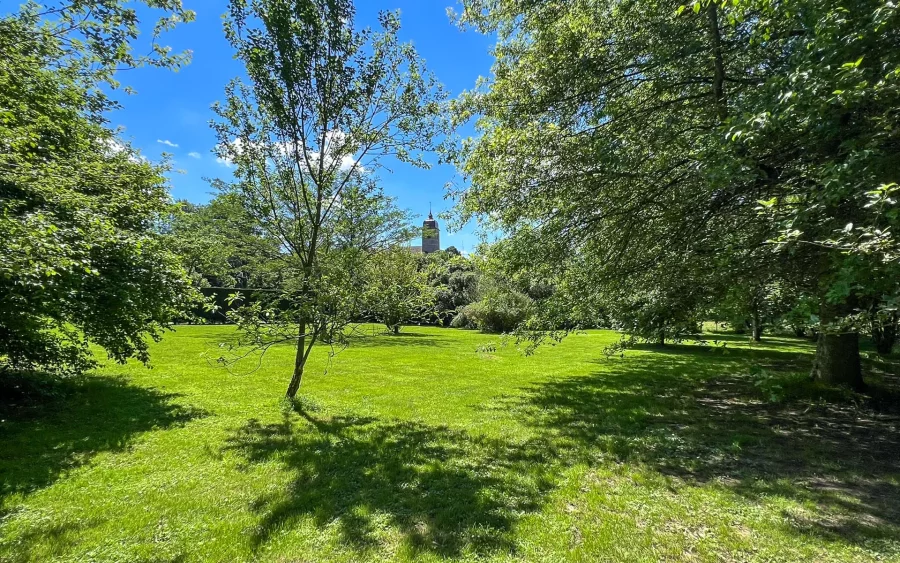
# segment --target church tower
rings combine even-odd
[[[433,217],[431,211],[429,211],[428,219],[423,222],[422,233],[422,245],[421,247],[422,253],[426,254],[440,250],[440,235],[438,223]]]

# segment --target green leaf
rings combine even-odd
[[[860,58],[853,62],[848,62],[843,64],[841,68],[851,69],[859,67],[864,57],[861,56]]]

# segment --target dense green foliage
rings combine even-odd
[[[821,334],[861,329],[866,309],[895,311],[898,280],[897,200],[900,85],[900,15],[895,4],[881,0],[834,2],[824,0],[711,2],[631,1],[610,3],[515,0],[467,0],[460,21],[498,34],[493,77],[459,100],[457,118],[477,117],[479,136],[448,153],[471,182],[458,194],[463,219],[475,213],[509,236],[494,251],[511,274],[526,269],[582,300],[594,299],[601,306],[632,296],[671,294],[678,284],[704,292],[683,313],[696,317],[732,288],[749,289],[777,282],[794,293],[814,299]],[[860,382],[853,374],[829,373],[855,386]]]
[[[183,259],[184,268],[197,287],[272,288],[281,281],[281,252],[278,245],[278,241],[261,229],[234,194],[225,193],[217,196],[206,204],[199,205],[188,202],[179,202],[179,208],[169,219],[163,229],[175,253]]]
[[[463,307],[477,300],[477,289],[480,276],[475,260],[462,256],[453,246],[445,250],[421,255],[419,268],[426,271],[428,275],[428,282],[435,294],[433,303],[422,319],[432,323],[447,326],[454,320]]]
[[[151,348],[155,369],[111,365],[88,377],[40,386],[3,387],[0,441],[0,560],[16,563],[55,561],[293,561],[299,557],[319,562],[554,561],[780,561],[861,562],[892,561],[900,557],[900,461],[896,417],[862,396],[850,404],[813,395],[803,382],[813,350],[802,340],[768,338],[752,346],[743,338],[708,335],[728,342],[726,350],[690,346],[652,347],[628,352],[626,360],[603,360],[598,351],[619,338],[614,332],[587,331],[525,358],[509,347],[488,354],[475,351],[495,337],[469,331],[410,326],[397,336],[385,336],[374,324],[331,360],[326,346],[315,347],[299,410],[283,411],[278,400],[295,353],[290,344],[273,348],[253,376],[234,376],[198,358],[213,351],[234,327],[181,327]]]
[[[496,333],[505,333],[512,332],[530,315],[534,305],[532,299],[507,280],[500,279],[488,274],[480,277],[477,287],[478,300],[463,307],[460,315],[454,321],[452,326],[463,328],[478,328],[485,332]]]
[[[100,344],[118,362],[133,357],[148,361],[146,336],[154,338],[185,309],[191,293],[178,259],[153,230],[170,208],[164,165],[149,164],[105,127],[103,113],[115,105],[100,91],[100,80],[112,82],[113,66],[149,63],[170,66],[179,61],[161,53],[161,58],[135,59],[129,53],[128,41],[136,36],[135,12],[114,1],[61,4],[58,9],[40,14],[38,4],[26,4],[17,12],[0,19],[0,177],[0,366],[47,369],[62,372],[78,372],[91,364],[88,343]],[[188,18],[178,2],[153,2],[155,6],[172,11],[176,20]]]

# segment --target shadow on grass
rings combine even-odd
[[[348,416],[325,417],[300,411],[301,419],[287,415],[282,423],[262,425],[252,420],[231,439],[228,447],[242,453],[249,463],[278,460],[295,475],[286,489],[259,499],[251,507],[262,516],[253,541],[257,547],[306,518],[319,527],[337,529],[340,541],[362,555],[384,543],[383,531],[389,526],[401,531],[404,549],[453,557],[466,553],[482,555],[498,552],[513,553],[512,526],[522,514],[537,510],[552,481],[540,449],[534,445],[519,446],[498,441],[471,437],[465,432],[404,421],[386,421]]]
[[[900,417],[867,398],[840,396],[841,402],[822,400],[833,391],[799,383],[788,401],[770,402],[750,366],[772,371],[788,387],[799,381],[791,370],[806,371],[809,360],[788,341],[783,350],[734,348],[726,353],[692,346],[668,347],[664,353],[634,355],[626,359],[599,360],[607,371],[549,381],[494,400],[480,408],[500,412],[531,428],[530,437],[519,442],[473,436],[464,431],[419,423],[298,411],[276,424],[247,423],[232,436],[226,448],[239,452],[248,465],[275,462],[293,475],[286,487],[256,499],[251,507],[261,518],[252,538],[257,548],[304,524],[335,531],[340,543],[358,552],[360,560],[401,535],[404,549],[449,557],[516,555],[515,530],[520,518],[541,510],[566,469],[577,464],[620,463],[672,476],[679,486],[724,488],[757,504],[782,496],[810,509],[782,515],[786,530],[866,547],[882,554],[892,553],[900,541]]]
[[[0,517],[15,509],[10,503],[10,497],[31,492],[49,485],[66,472],[87,462],[98,452],[124,450],[134,435],[148,430],[179,425],[204,414],[200,411],[180,406],[172,402],[177,396],[128,384],[124,378],[89,376],[63,380],[37,374],[6,374],[0,378],[0,497]]]
[[[619,364],[607,372],[559,380],[529,389],[525,395],[500,401],[492,407],[513,411],[553,442],[569,444],[567,456],[598,449],[616,461],[642,464],[691,484],[722,486],[760,503],[776,495],[815,506],[816,510],[785,516],[785,523],[797,532],[813,534],[851,543],[872,545],[870,540],[900,541],[900,417],[896,410],[896,390],[874,387],[874,397],[856,396],[811,384],[805,376],[810,358],[791,359],[782,352],[770,350],[732,350],[727,356],[695,346],[668,347],[667,353],[608,360]],[[769,401],[759,379],[749,375],[751,357],[756,367],[771,371],[762,383],[780,385],[788,400]]]
[[[381,328],[374,331],[367,328],[348,335],[346,349],[335,343],[334,350],[340,352],[347,349],[360,348],[399,347],[444,347],[456,345],[452,337],[443,337],[425,333],[403,332],[395,335]],[[217,336],[193,335],[184,337],[205,340],[210,357],[214,358],[221,354],[220,347],[222,343],[236,345],[242,336],[238,331],[231,334]],[[286,341],[273,344],[272,348],[296,348],[296,341]],[[315,346],[323,349],[332,348],[331,344],[320,341]],[[239,347],[235,348],[240,351],[250,351],[251,347]]]
[[[399,334],[393,334],[380,329],[374,332],[369,331],[353,334],[349,339],[349,348],[362,347],[443,347],[457,345],[452,337],[442,337],[432,334],[401,331]]]
[[[660,345],[641,343],[633,346],[632,350],[650,352],[660,357],[654,363],[664,370],[668,370],[673,367],[677,368],[680,363],[693,364],[695,368],[706,371],[715,365],[738,364],[744,365],[749,362],[781,371],[811,370],[814,348],[795,341],[775,341],[769,340],[760,344],[752,345],[745,340],[717,340],[710,338],[704,344],[690,343]],[[600,359],[595,362],[606,365],[607,359]],[[630,356],[628,362],[641,361]],[[623,364],[624,369],[628,369],[629,365]]]

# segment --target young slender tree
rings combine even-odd
[[[292,272],[290,285],[285,287],[278,310],[261,308],[244,311],[239,323],[256,347],[284,341],[296,342],[296,359],[286,394],[292,399],[298,391],[309,355],[316,343],[340,340],[357,304],[357,283],[347,277],[361,274],[360,253],[345,244],[347,213],[341,213],[342,198],[350,189],[355,200],[375,195],[372,177],[387,157],[426,168],[423,154],[431,149],[444,128],[441,112],[445,94],[440,84],[428,73],[413,47],[398,40],[399,18],[396,13],[381,13],[379,31],[353,28],[354,10],[351,0],[233,0],[225,24],[226,35],[246,69],[248,81],[234,80],[226,90],[226,101],[214,107],[220,118],[214,125],[219,137],[218,155],[235,165],[235,180],[228,189],[239,195],[257,222],[280,241]],[[264,323],[258,318],[264,311],[270,315]]]

